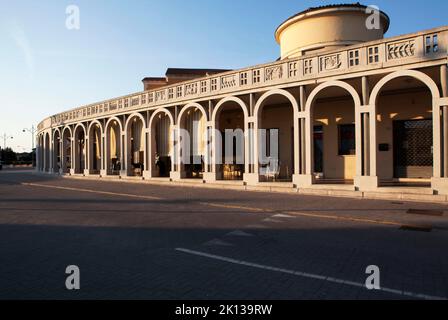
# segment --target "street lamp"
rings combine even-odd
[[[34,126],[33,124],[32,127],[28,129],[29,128],[25,128],[21,131],[26,132],[27,132],[31,133],[32,139],[32,149],[33,151],[35,146],[35,142],[34,138],[35,134],[37,131],[37,130]]]

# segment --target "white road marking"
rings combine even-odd
[[[263,222],[278,223],[282,223],[283,221],[278,220],[270,218],[267,218],[263,220]]]
[[[283,214],[277,214],[272,217],[274,218],[295,218],[297,217],[289,215]]]
[[[217,255],[210,254],[192,250],[181,248],[176,248],[175,250],[183,253],[197,256],[238,265],[270,271],[287,274],[294,276],[318,280],[361,288],[367,290],[365,284],[357,282],[321,275],[298,271],[280,268],[239,260]],[[405,291],[382,287],[379,291],[412,298],[416,299],[435,300],[448,300],[446,297],[440,297],[406,291]]]
[[[230,232],[225,236],[229,236],[244,237],[254,237],[254,235],[240,230],[237,230]]]
[[[67,187],[48,185],[43,184],[27,183],[22,183],[22,185],[26,186],[37,187],[62,190],[73,191],[88,193],[119,196],[135,198],[153,200],[162,200],[163,198],[151,196],[138,195],[132,194],[121,193],[111,192],[102,191],[86,189],[78,188]]]

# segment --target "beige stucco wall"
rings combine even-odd
[[[354,124],[355,116],[354,104],[352,100],[343,100],[328,102],[316,102],[314,108],[314,125],[322,125],[324,133],[323,142],[324,147],[323,158],[324,178],[329,179],[354,179],[356,172],[356,155],[349,155],[339,156],[338,130],[338,125],[350,124]]]
[[[380,29],[375,29],[369,30],[366,26],[366,20],[369,16],[362,10],[324,10],[322,13],[316,12],[297,17],[279,27],[276,37],[281,47],[281,59],[297,57],[310,52],[329,50],[348,45],[360,43],[375,40],[382,39],[387,23],[383,16]]]

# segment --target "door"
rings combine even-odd
[[[433,135],[432,120],[407,120],[405,121],[394,121],[393,125],[394,137],[394,178],[430,179],[433,174]]]

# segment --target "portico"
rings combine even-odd
[[[254,186],[265,184],[288,186],[303,189],[320,189],[324,185],[351,191],[378,191],[385,186],[418,187],[424,193],[448,195],[448,149],[447,26],[392,38],[382,38],[389,25],[389,18],[382,12],[382,31],[373,35],[366,29],[358,43],[348,43],[344,39],[352,38],[351,29],[340,23],[340,43],[332,42],[322,47],[312,45],[309,39],[300,39],[295,31],[311,18],[313,25],[322,24],[322,33],[326,33],[326,18],[345,20],[348,15],[362,16],[364,7],[360,5],[343,5],[343,12],[334,8],[316,8],[288,19],[277,29],[276,36],[282,50],[282,58],[275,62],[232,71],[189,72],[190,80],[167,84],[155,87],[146,78],[145,91],[85,106],[50,117],[40,124],[38,136],[38,170],[64,174],[130,177],[147,180],[162,179],[177,181],[193,178],[202,184],[228,180]],[[230,138],[233,144],[226,148]]]

